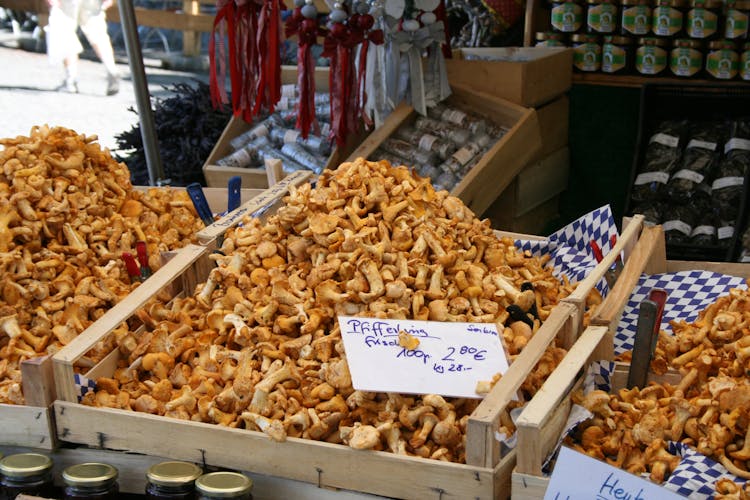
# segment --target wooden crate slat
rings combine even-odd
[[[52,418],[52,412],[49,408],[19,405],[0,404],[0,420],[2,428],[0,432],[0,444],[6,446],[20,446],[38,448],[48,450],[56,447],[54,425]]]

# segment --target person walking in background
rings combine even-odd
[[[114,0],[47,0],[50,7],[49,25],[45,28],[47,35],[47,52],[51,63],[56,64],[63,63],[65,71],[64,81],[56,90],[78,94],[77,70],[79,54],[83,50],[77,35],[77,29],[80,27],[86,38],[105,67],[107,74],[106,95],[116,95],[119,91],[119,74],[115,63],[113,50],[107,30],[105,12],[112,4]]]

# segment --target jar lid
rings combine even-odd
[[[640,5],[644,5],[648,6],[651,4],[650,0],[622,0],[621,3],[624,6]]]
[[[710,9],[716,9],[722,7],[724,1],[720,0],[690,0],[690,7],[696,7]]]
[[[214,472],[201,475],[195,482],[196,492],[221,498],[228,498],[249,493],[253,485],[252,480],[243,474],[232,472]]]
[[[657,0],[656,5],[659,6],[669,6],[675,8],[681,8],[685,7],[687,1],[683,0]]]
[[[598,43],[600,38],[596,35],[590,34],[575,34],[571,36],[571,41],[575,42],[592,43]]]
[[[146,474],[148,481],[155,485],[166,486],[177,486],[191,484],[202,474],[202,469],[193,463],[177,461],[167,461],[152,465],[148,470]]]
[[[630,45],[633,43],[633,39],[629,37],[619,36],[604,36],[603,39],[604,42],[616,45]]]
[[[7,456],[0,460],[0,474],[6,477],[15,478],[23,478],[41,474],[51,470],[53,466],[53,462],[48,456],[35,453],[21,453]]]
[[[727,0],[726,4],[728,8],[732,9],[743,10],[750,10],[750,0]]]
[[[68,467],[63,471],[62,478],[65,484],[72,486],[86,486],[90,487],[103,486],[110,484],[118,478],[118,470],[109,464],[92,462],[73,465]]]
[[[716,40],[709,43],[709,48],[713,50],[719,50],[723,49],[730,50],[736,50],[736,46],[735,43],[729,40]]]
[[[666,39],[662,39],[653,37],[643,37],[638,39],[638,43],[641,45],[653,45],[662,47],[666,47],[668,43]]]
[[[562,41],[566,38],[564,33],[551,32],[549,31],[547,32],[537,32],[535,35],[535,39],[540,41],[547,40],[557,40]]]
[[[701,42],[702,41],[690,39],[675,39],[673,42],[673,47],[680,47],[689,48],[700,49],[702,45]]]

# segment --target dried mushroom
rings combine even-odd
[[[264,223],[247,217],[241,226],[227,231],[221,254],[211,254],[217,265],[192,296],[175,298],[170,304],[154,301],[138,313],[147,328],[132,343],[119,345],[125,356],[113,379],[129,397],[121,399],[87,397],[84,403],[99,406],[128,399],[133,410],[260,431],[277,441],[295,437],[339,443],[358,449],[386,450],[400,454],[464,463],[466,422],[479,400],[445,399],[436,395],[412,396],[354,391],[336,314],[391,318],[497,322],[512,359],[522,348],[515,335],[532,336],[532,326],[518,334],[509,325],[509,309],[516,308],[537,330],[540,321],[527,312],[532,310],[541,318],[546,318],[551,308],[574,288],[555,279],[543,260],[519,251],[510,239],[497,240],[487,221],[480,221],[460,200],[432,187],[428,179],[417,178],[404,167],[393,168],[386,162],[367,162],[360,159],[323,173],[314,189],[309,183],[292,189],[281,208]],[[156,339],[157,332],[171,332],[179,325],[189,325],[190,346],[171,354]],[[554,345],[543,366],[548,373],[560,359]],[[97,392],[111,392],[108,378]]]
[[[146,241],[151,269],[160,267],[160,253],[180,247],[193,240],[193,233],[203,227],[184,191],[154,188],[144,192],[132,190],[127,168],[115,160],[95,142],[96,136],[83,136],[66,128],[33,127],[29,137],[19,136],[13,139],[0,139],[0,239],[0,331],[0,403],[22,404],[20,361],[55,352],[68,343],[138,284],[131,281],[120,257],[124,251],[132,251],[137,241]],[[93,362],[112,348],[100,344],[91,355]]]

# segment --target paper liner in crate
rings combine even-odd
[[[699,313],[713,303],[721,296],[726,294],[733,288],[746,288],[745,279],[707,271],[694,270],[674,273],[667,273],[641,276],[623,312],[614,340],[614,351],[617,356],[633,348],[637,325],[640,303],[647,298],[651,290],[655,288],[663,289],[668,293],[660,328],[667,330],[671,320],[683,320],[689,323],[697,319]]]
[[[529,251],[534,255],[552,254],[551,262],[553,266],[553,272],[556,277],[565,276],[570,282],[577,282],[583,280],[597,266],[597,261],[589,243],[593,240],[597,242],[605,255],[611,250],[610,236],[620,237],[609,205],[605,205],[581,217],[543,240],[516,240],[516,246],[525,251]],[[603,279],[595,286],[605,297],[608,291],[607,281]]]
[[[707,500],[713,498],[716,481],[723,478],[729,479],[739,484],[744,484],[746,480],[729,473],[725,467],[711,459],[699,453],[689,446],[678,442],[668,441],[668,452],[681,458],[678,465],[662,485],[665,488],[695,500]],[[615,363],[608,361],[598,361],[590,364],[586,372],[583,390],[585,394],[596,389],[610,392],[612,388],[611,376],[615,368]],[[551,473],[551,466],[565,437],[571,434],[579,424],[593,417],[592,413],[578,405],[572,405],[570,416],[554,450],[543,464],[543,471],[547,474]],[[648,474],[643,473],[643,477],[648,479]]]

